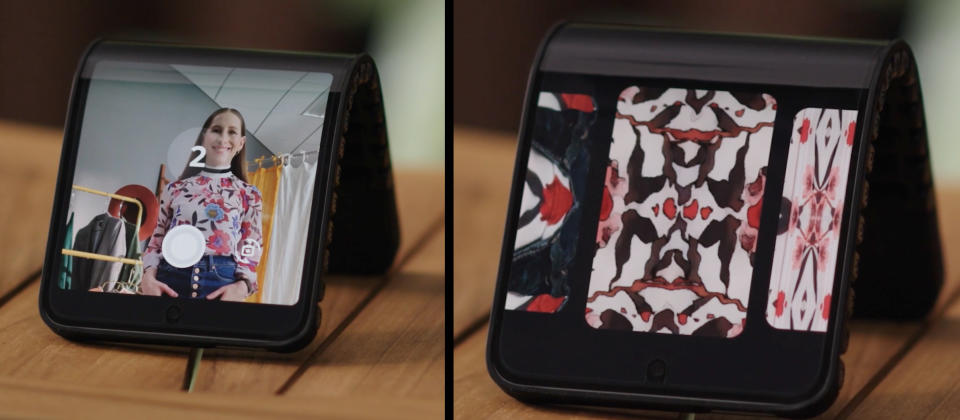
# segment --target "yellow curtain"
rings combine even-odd
[[[274,163],[272,167],[268,168],[260,168],[249,175],[250,183],[254,185],[260,192],[262,197],[262,252],[257,270],[257,274],[259,285],[258,291],[246,299],[247,302],[257,303],[261,302],[261,295],[264,288],[265,282],[271,280],[265,278],[264,274],[269,256],[269,249],[272,221],[272,217],[275,207],[276,200],[281,171],[281,167],[277,165],[274,157]],[[259,158],[258,163],[262,160],[264,158]]]

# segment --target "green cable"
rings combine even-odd
[[[203,348],[192,348],[189,356],[186,370],[185,379],[183,386],[183,390],[187,392],[192,392],[195,383],[203,353]]]

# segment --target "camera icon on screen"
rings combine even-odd
[[[240,243],[239,246],[238,254],[240,262],[248,263],[248,258],[253,256],[257,254],[260,249],[260,245],[255,240],[247,239]]]

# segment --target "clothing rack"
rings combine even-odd
[[[278,165],[278,161],[282,164],[286,164],[294,156],[299,155],[306,159],[306,155],[318,154],[320,150],[315,150],[311,151],[304,151],[292,153],[282,154],[281,155],[263,156],[255,159],[249,164],[255,164],[256,168],[251,170],[257,170],[263,168],[262,164],[264,160],[269,159],[273,162],[274,166]]]
[[[101,191],[73,184],[72,188],[76,190],[117,199],[123,201],[132,203],[136,205],[138,209],[136,226],[134,235],[139,230],[142,222],[143,210],[142,205],[139,200],[131,197]],[[79,251],[67,248],[62,248],[62,254],[72,256],[99,260],[111,262],[119,262],[125,264],[142,265],[142,261],[132,259],[92,253],[83,251]]]

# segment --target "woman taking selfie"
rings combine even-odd
[[[245,151],[245,127],[242,115],[233,108],[222,108],[213,112],[204,122],[187,164],[179,179],[167,185],[160,195],[160,209],[156,228],[143,255],[144,274],[141,283],[141,294],[199,299],[241,301],[257,291],[258,285],[256,272],[262,249],[261,226],[262,204],[261,195],[257,188],[247,182]],[[193,246],[204,251],[196,263],[166,260],[177,253],[175,247],[188,248]],[[167,238],[168,234],[177,238]]]

